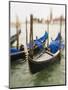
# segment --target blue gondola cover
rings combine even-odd
[[[61,49],[59,48],[63,49],[64,48],[64,44],[61,43],[63,42],[60,42],[61,37],[59,32],[55,40],[52,41],[48,47],[49,49],[50,47],[50,51],[53,53],[55,53],[59,50],[57,49]]]
[[[59,48],[60,50],[60,41],[59,40],[55,40],[51,42],[49,46],[50,50],[52,53],[56,53],[58,50]]]
[[[12,53],[19,52],[20,50],[16,48],[11,48],[10,51]]]
[[[33,44],[34,43],[33,45],[37,45],[41,50],[43,47],[43,42],[45,42],[48,37],[48,33],[46,31],[45,33],[41,38],[34,40]],[[28,48],[32,48],[33,47],[32,44],[28,44],[27,46]]]

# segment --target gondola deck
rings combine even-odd
[[[51,58],[52,58],[52,56],[45,52],[46,53],[42,54],[39,58],[39,56],[34,58],[33,61],[40,62],[45,60],[45,56],[47,61],[48,60]]]

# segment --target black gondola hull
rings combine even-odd
[[[14,54],[10,54],[10,60],[13,61],[21,59],[25,60],[26,59],[26,55],[25,52],[21,52],[23,51],[15,53]]]
[[[37,62],[31,59],[29,55],[28,61],[30,70],[30,72],[34,74],[35,73],[40,71],[45,68],[47,68],[47,67],[55,62],[56,62],[60,61],[61,57],[60,59],[61,55],[60,57],[60,51],[57,55],[52,58],[48,60],[40,61],[42,62]]]

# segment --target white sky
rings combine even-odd
[[[65,6],[63,5],[56,5],[44,4],[40,4],[26,3],[17,3],[11,2],[11,10],[10,8],[11,14],[11,21],[15,21],[16,19],[16,15],[19,16],[20,21],[22,22],[26,20],[26,16],[29,21],[30,15],[30,14],[34,14],[32,15],[37,18],[38,16],[38,18],[42,18],[46,19],[49,18],[51,8],[52,10],[54,19],[56,17],[60,17],[58,16],[63,15],[65,18]]]

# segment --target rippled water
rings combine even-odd
[[[10,71],[10,87],[22,87],[37,86],[41,86],[54,85],[58,85],[65,84],[65,48],[62,53],[61,60],[61,62],[59,63],[55,63],[47,68],[46,70],[46,68],[39,72],[35,74],[31,74],[29,69],[28,60],[25,62],[21,61],[23,60],[14,62],[9,66],[11,66]],[[38,38],[39,37],[42,35],[47,28],[47,26],[45,25],[42,26],[42,25],[37,26],[36,24],[33,29],[34,29],[34,40],[37,34]],[[49,29],[50,28],[49,32],[50,34],[49,33],[50,38],[49,38],[51,42],[51,37],[54,39],[59,31],[59,25],[55,25],[57,24],[53,25],[50,25]],[[22,29],[22,32],[20,36],[20,43],[24,43],[22,44],[26,45],[26,41],[25,37],[26,37],[25,29],[25,25],[23,25],[21,31]],[[63,25],[62,29],[62,33],[61,33],[63,37],[64,42],[65,40],[65,26]],[[28,26],[28,35],[29,33],[29,24]],[[13,31],[12,33],[14,33]]]

